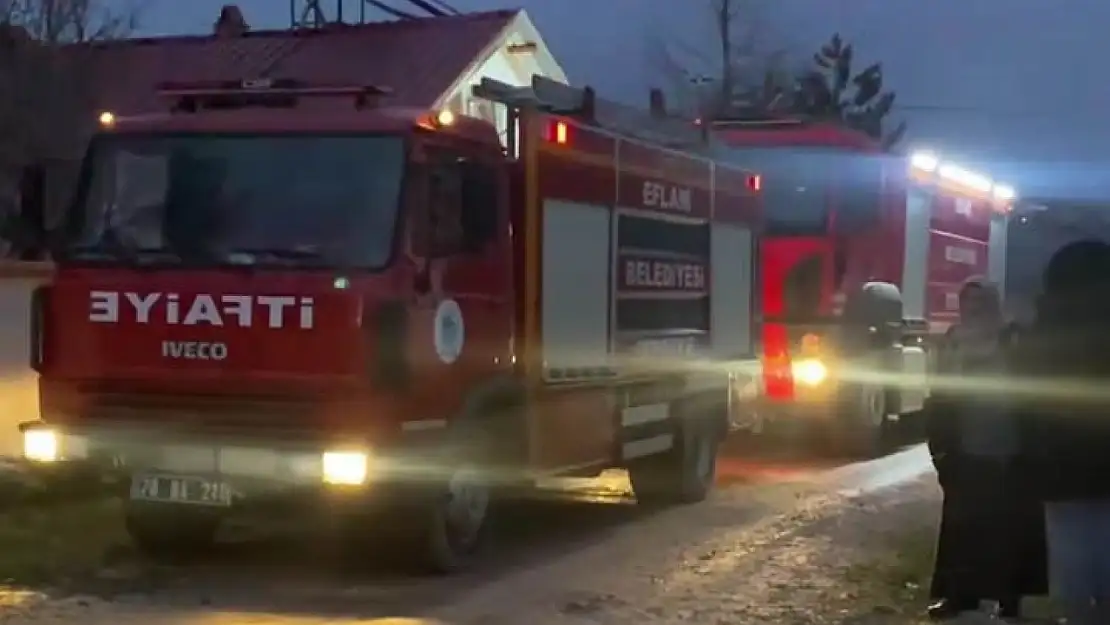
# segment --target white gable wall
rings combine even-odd
[[[537,74],[562,82],[567,82],[566,74],[552,56],[526,13],[522,11],[492,45],[484,59],[480,59],[473,67],[441,100],[439,104],[458,113],[478,117],[487,117],[491,114],[504,144],[507,128],[507,114],[503,106],[483,107],[482,100],[472,97],[472,89],[485,77],[514,85],[523,86],[531,85],[532,76]],[[533,51],[509,52],[513,44],[535,43],[537,48]]]

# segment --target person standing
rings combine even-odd
[[[997,600],[1000,617],[1020,617],[1021,596],[1043,594],[1047,589],[1042,503],[1027,494],[1017,462],[1020,450],[1020,428],[998,384],[1007,377],[1009,354],[1016,341],[1016,330],[1004,321],[998,289],[984,279],[970,279],[959,291],[960,322],[950,329],[939,353],[939,382],[926,407],[927,441],[944,495],[931,592],[934,601],[927,613],[935,620],[949,619],[963,612],[977,610],[982,600]]]
[[[1051,595],[1065,610],[1069,625],[1107,625],[1110,621],[1110,392],[1106,389],[1110,378],[1110,246],[1096,241],[1082,241],[1063,247],[1050,261],[1043,280],[1043,294],[1038,302],[1036,321],[1015,362],[1020,386],[1028,395],[1023,402],[1022,432],[1024,461],[1030,468],[1031,484],[1045,500]]]

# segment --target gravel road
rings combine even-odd
[[[860,496],[894,485],[913,482],[930,470],[926,452],[919,445],[879,459],[847,465],[759,455],[722,458],[719,490],[703,504],[649,514],[630,504],[623,476],[616,474],[599,483],[575,483],[571,500],[537,503],[505,509],[501,521],[503,539],[488,563],[475,573],[448,578],[416,579],[383,572],[345,573],[319,563],[319,552],[310,541],[299,547],[262,541],[230,547],[220,560],[132,580],[126,571],[107,571],[99,586],[87,593],[62,597],[47,593],[10,590],[0,592],[0,623],[14,625],[78,624],[89,625],[419,625],[539,625],[675,623],[793,623],[790,611],[770,610],[770,596],[795,583],[797,574],[814,575],[788,537],[821,529]]]

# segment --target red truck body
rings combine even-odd
[[[677,148],[598,121],[611,113],[637,112],[598,101],[593,94],[539,79],[526,90],[487,80],[475,94],[505,105],[510,113],[508,149],[487,121],[365,104],[384,91],[263,84],[174,87],[175,112],[132,118],[102,116],[103,130],[91,143],[74,205],[63,229],[55,278],[34,295],[32,363],[40,374],[42,420],[24,426],[27,456],[38,460],[109,458],[133,475],[129,528],[141,545],[161,544],[167,532],[142,512],[150,506],[203,511],[212,520],[265,497],[340,487],[351,501],[391,500],[384,492],[447,493],[424,500],[437,533],[459,520],[460,489],[488,494],[494,482],[525,483],[543,475],[594,474],[613,466],[629,468],[640,498],[693,501],[713,483],[713,460],[735,390],[756,375],[756,256],[761,215],[758,176],[714,162],[701,148]],[[441,536],[423,544],[437,568],[450,569],[473,545]],[[673,138],[677,122],[643,114],[646,122]],[[575,106],[537,106],[542,93]],[[703,136],[683,121],[677,137]],[[348,106],[318,107],[324,97]]]
[[[910,158],[905,210],[906,232],[903,238],[905,250],[905,267],[902,274],[907,316],[927,319],[929,332],[934,336],[943,334],[958,317],[958,288],[971,277],[987,277],[1002,289],[1004,285],[1007,260],[1007,231],[1014,198],[1008,187],[994,183],[990,190],[983,176],[947,163],[940,163],[930,172],[932,155],[918,154]]]

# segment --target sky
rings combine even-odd
[[[745,0],[756,7],[767,45],[789,49],[804,58],[835,31],[854,44],[859,62],[882,61],[887,85],[897,93],[900,114],[910,123],[907,145],[933,149],[1016,186],[1023,194],[1110,198],[1110,87],[1103,61],[1110,50],[1106,26],[1110,21],[1110,2],[1097,0]],[[525,7],[573,82],[594,85],[600,93],[626,100],[646,101],[647,89],[661,82],[656,41],[673,41],[675,47],[712,50],[713,40],[706,0],[450,0],[460,11]],[[151,0],[143,12],[141,34],[207,33],[224,0]],[[252,28],[280,28],[289,25],[289,0],[239,0],[239,4]],[[321,0],[326,13],[344,1],[346,16],[358,16],[356,0]]]

